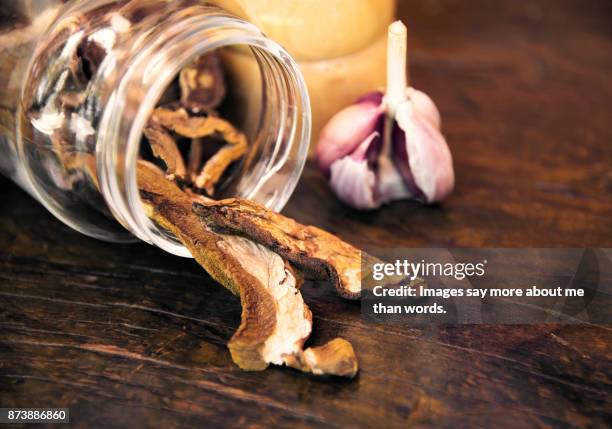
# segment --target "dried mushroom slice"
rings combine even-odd
[[[245,135],[234,128],[232,124],[220,118],[212,116],[190,116],[185,109],[180,108],[176,110],[165,108],[155,108],[151,122],[162,126],[181,136],[193,139],[190,148],[187,171],[191,180],[197,188],[204,189],[210,197],[214,194],[216,185],[230,165],[243,157],[247,149],[248,143]],[[202,138],[216,135],[228,143],[209,159],[204,164],[200,171],[196,172],[200,168],[204,142]]]
[[[203,154],[203,146],[204,142],[200,139],[193,139],[190,144],[187,162],[187,175],[191,182],[195,182],[200,171],[201,170]]]
[[[263,362],[262,370],[269,363],[282,365],[289,356],[301,352],[303,344],[312,331],[312,315],[298,291],[296,279],[291,271],[287,270],[284,262],[281,257],[263,246],[242,237],[234,236],[222,236],[222,240],[217,241],[217,247],[223,252],[225,261],[233,260],[236,265],[227,270],[235,274],[238,268],[245,273],[237,286],[245,292],[241,298],[242,302],[250,302],[252,308],[261,304],[263,308],[257,308],[257,314],[250,312],[257,319],[272,323],[272,329],[263,342],[259,357]],[[249,357],[252,350],[253,335],[258,333],[253,330],[245,329],[241,327],[228,344],[235,362],[247,370],[252,361],[243,359],[243,355]],[[257,365],[252,369],[258,369]]]
[[[230,144],[238,144],[246,139],[245,135],[237,130],[232,124],[225,120],[214,116],[189,116],[185,109],[181,109],[173,110],[160,107],[153,111],[153,119],[163,126],[184,137],[195,139],[213,135],[218,135]]]
[[[192,200],[193,201],[197,201],[204,204],[215,200],[198,193],[194,191],[190,188],[188,187],[184,187],[183,190]]]
[[[242,306],[242,323],[228,344],[232,358],[237,365],[246,370],[263,370],[271,363],[279,365],[286,364],[314,374],[335,374],[336,365],[319,362],[316,368],[300,362],[306,362],[305,355],[310,355],[309,349],[303,350],[303,344],[310,334],[312,327],[312,315],[297,288],[298,282],[293,271],[280,256],[263,246],[243,237],[216,233],[207,228],[192,211],[192,198],[178,188],[175,184],[164,179],[163,174],[157,167],[145,161],[138,161],[138,182],[144,204],[149,216],[161,226],[174,234],[189,250],[200,265],[216,280],[240,298]],[[352,358],[343,352],[341,360],[351,360],[356,368],[357,362],[353,352]],[[324,361],[337,361],[338,357],[333,353],[323,356]],[[349,375],[344,369],[348,365],[341,365],[342,371],[338,375]]]
[[[168,125],[174,122],[181,121],[185,121],[189,116],[185,109],[171,105],[172,106],[160,107],[155,108],[151,116],[151,120],[156,121],[167,128],[171,129],[172,128]]]
[[[287,365],[306,372],[310,372],[316,375],[331,374],[353,378],[358,373],[358,366],[352,345],[347,341],[341,338],[335,338],[322,346],[310,348],[301,353],[296,353],[287,361]]]
[[[285,269],[289,271],[293,276],[295,279],[295,288],[299,290],[303,286],[305,279],[303,274],[301,270],[298,269],[292,264],[288,261],[284,260],[285,265]]]
[[[241,158],[246,151],[247,147],[246,140],[242,140],[235,144],[228,144],[223,147],[206,162],[201,172],[196,178],[194,182],[195,186],[205,190],[210,196],[214,195],[216,185],[224,173],[230,165]]]
[[[166,166],[166,172],[169,176],[169,179],[173,179],[176,177],[180,179],[184,179],[186,174],[186,168],[180,151],[173,137],[163,128],[150,120],[148,125],[143,132],[148,141],[154,156],[162,160]]]
[[[214,229],[218,228],[242,235],[266,246],[293,263],[307,274],[316,279],[331,281],[341,296],[350,299],[359,299],[361,292],[361,258],[370,256],[328,232],[313,226],[306,226],[251,201],[233,198],[203,204],[199,202],[194,202],[194,211],[203,218],[204,222]]]
[[[185,107],[195,112],[207,111],[216,108],[221,102],[225,96],[226,91],[224,77],[219,58],[215,52],[210,52],[200,56],[194,61],[180,72],[179,77],[179,83],[181,90],[181,104]]]

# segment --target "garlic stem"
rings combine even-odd
[[[379,161],[390,156],[393,124],[397,108],[406,98],[406,90],[407,82],[406,75],[407,53],[407,27],[399,20],[391,24],[388,28],[387,61],[387,86],[385,100],[387,115],[385,119],[383,135],[383,145],[379,157]]]
[[[405,100],[407,83],[406,75],[407,55],[407,27],[399,20],[391,24],[388,29],[387,62],[387,86],[385,99],[387,106],[387,112],[389,117],[394,117],[397,108],[400,103]]]

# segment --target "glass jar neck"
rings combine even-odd
[[[110,19],[110,29],[100,28],[96,30],[100,37],[108,37],[109,50],[91,84],[95,99],[92,104],[100,107],[100,115],[95,121],[95,159],[97,180],[102,198],[113,217],[135,236],[176,255],[190,256],[188,251],[174,238],[149,220],[142,206],[137,185],[136,166],[144,127],[166,89],[184,67],[201,54],[220,48],[239,47],[248,52],[259,77],[260,88],[254,88],[260,95],[261,106],[252,137],[257,154],[251,154],[252,161],[236,182],[234,195],[255,200],[274,210],[281,210],[294,189],[301,174],[307,155],[310,136],[310,105],[305,83],[297,65],[282,47],[265,37],[257,27],[217,7],[204,5],[200,2],[176,2],[174,8],[169,9],[167,2],[151,1],[146,4],[165,3],[162,13],[152,8],[140,22],[130,22],[119,15]],[[49,209],[51,196],[39,192],[38,196]],[[77,229],[88,234],[86,228]]]

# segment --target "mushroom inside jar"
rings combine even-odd
[[[236,123],[239,122],[231,108],[238,103],[228,95],[228,87],[220,52],[210,51],[196,58],[184,68],[180,72],[167,88],[154,109],[144,129],[140,158],[153,163],[165,171],[167,178],[197,194],[210,198],[215,198],[226,192],[230,192],[231,184],[240,175],[241,163],[249,149],[249,139]]]

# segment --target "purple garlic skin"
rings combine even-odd
[[[322,172],[329,176],[331,166],[335,161],[352,153],[374,132],[380,128],[384,114],[384,109],[379,102],[366,100],[352,105],[335,114],[321,131],[316,153],[317,163]]]
[[[439,130],[441,129],[441,116],[437,107],[431,98],[423,92],[410,87],[406,91],[407,98],[411,101],[413,105],[422,118],[428,120],[433,126]]]
[[[375,131],[364,140],[352,154],[342,157],[331,164],[330,171],[330,185],[338,197],[347,204],[358,209],[365,210],[377,208],[380,205],[375,192],[376,184],[376,177],[371,165],[367,158],[367,154],[375,141],[380,139],[380,133]]]
[[[447,197],[454,187],[454,174],[451,154],[446,141],[440,131],[440,114],[434,102],[424,93],[413,88],[406,88],[406,99],[397,106],[394,117],[388,117],[383,92],[372,92],[360,98],[355,104],[344,109],[335,115],[322,130],[316,153],[318,166],[330,179],[330,185],[338,197],[347,204],[361,210],[375,209],[390,201],[409,198],[414,198],[427,203],[435,203]],[[391,121],[392,132],[386,136],[391,141],[385,141],[385,121]]]
[[[414,197],[428,203],[433,203],[441,201],[451,193],[454,187],[454,172],[451,152],[444,137],[440,131],[440,115],[433,101],[425,94],[420,91],[412,90],[408,100],[400,104],[397,109],[395,119],[396,123],[393,132],[394,161],[404,180]]]

